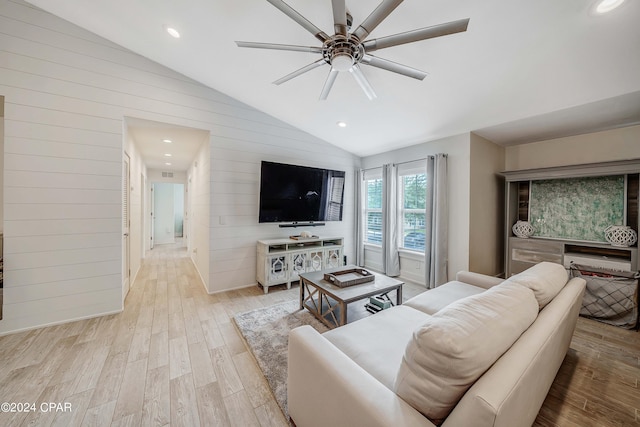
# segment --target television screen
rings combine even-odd
[[[332,170],[293,165],[262,161],[261,171],[259,211],[259,222],[295,222],[342,221],[345,172]]]

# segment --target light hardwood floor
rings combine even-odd
[[[569,350],[533,426],[540,427],[553,426],[584,427],[633,426],[640,426],[640,332],[627,330],[580,317]]]
[[[130,291],[123,313],[54,326],[0,337],[0,402],[35,403],[36,412],[0,413],[0,426],[198,426],[288,426],[275,401],[259,369],[231,321],[233,314],[297,298],[299,288],[274,287],[266,296],[257,286],[208,296],[184,249],[167,244],[151,251]],[[640,344],[638,333],[580,319],[571,349],[536,422],[535,426],[615,426],[640,425],[640,393],[638,388]],[[42,402],[70,403],[72,411],[57,410],[41,411]],[[421,291],[420,286],[405,286],[404,295],[407,299]]]

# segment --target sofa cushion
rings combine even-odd
[[[538,305],[532,290],[517,284],[505,282],[486,291],[454,302],[432,316],[421,326],[417,328],[408,344],[393,388],[400,397],[438,425],[442,422],[466,391],[518,338],[534,321],[538,313]]]
[[[560,264],[549,262],[542,262],[530,268],[509,278],[508,282],[516,283],[529,288],[533,291],[539,305],[539,310],[545,307],[560,291],[564,287],[568,280],[568,274],[565,268]]]
[[[434,314],[451,303],[462,298],[484,292],[486,289],[458,281],[452,281],[437,287],[423,292],[405,302],[404,305],[408,306],[421,311],[427,314]]]
[[[323,336],[379,381],[392,390],[397,373],[400,366],[406,345],[411,339],[413,331],[431,316],[405,306],[396,306],[371,316],[324,333]]]

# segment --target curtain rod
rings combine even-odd
[[[435,157],[433,156],[429,156],[427,157],[418,159],[402,162],[393,163],[395,166],[414,162],[427,160],[431,157]]]
[[[416,159],[403,162],[398,162],[392,164],[396,165],[399,165],[409,163],[426,160],[430,157],[434,157],[433,155],[424,158]],[[364,171],[372,170],[380,168],[384,166],[385,165],[381,165],[379,166],[373,167],[365,169],[361,169]]]

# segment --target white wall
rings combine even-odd
[[[255,284],[255,242],[259,239],[288,235],[291,230],[257,224],[257,212],[260,160],[268,160],[347,170],[345,221],[319,229],[320,234],[346,236],[346,254],[353,258],[353,170],[359,166],[358,158],[112,43],[18,0],[0,2],[0,94],[5,95],[5,261],[4,318],[0,323],[1,333],[121,311],[121,181],[124,117],[132,117],[211,131],[208,161],[200,166],[209,168],[209,243],[195,249],[208,260],[209,272],[203,266],[200,270],[210,293]],[[138,186],[139,176],[131,181]]]
[[[148,169],[148,179],[150,183],[166,183],[185,184],[187,179],[187,171],[175,171],[171,172],[173,176],[162,176],[166,171],[155,169]]]
[[[430,155],[441,153],[448,153],[449,207],[449,260],[448,275],[451,280],[457,271],[469,269],[469,223],[470,201],[469,197],[470,187],[470,134],[463,134],[412,146],[382,154],[362,158],[362,167],[366,169],[378,167],[387,163],[398,163],[425,158]],[[410,255],[401,257],[401,276],[414,281],[425,276],[424,267],[424,260]],[[373,268],[380,264],[378,251],[373,252],[365,250],[365,259],[369,259]],[[425,283],[423,278],[420,283]]]
[[[640,125],[628,127],[544,141],[521,145],[510,146],[506,148],[505,170],[514,170],[531,169],[556,166],[582,164],[640,158]]]

